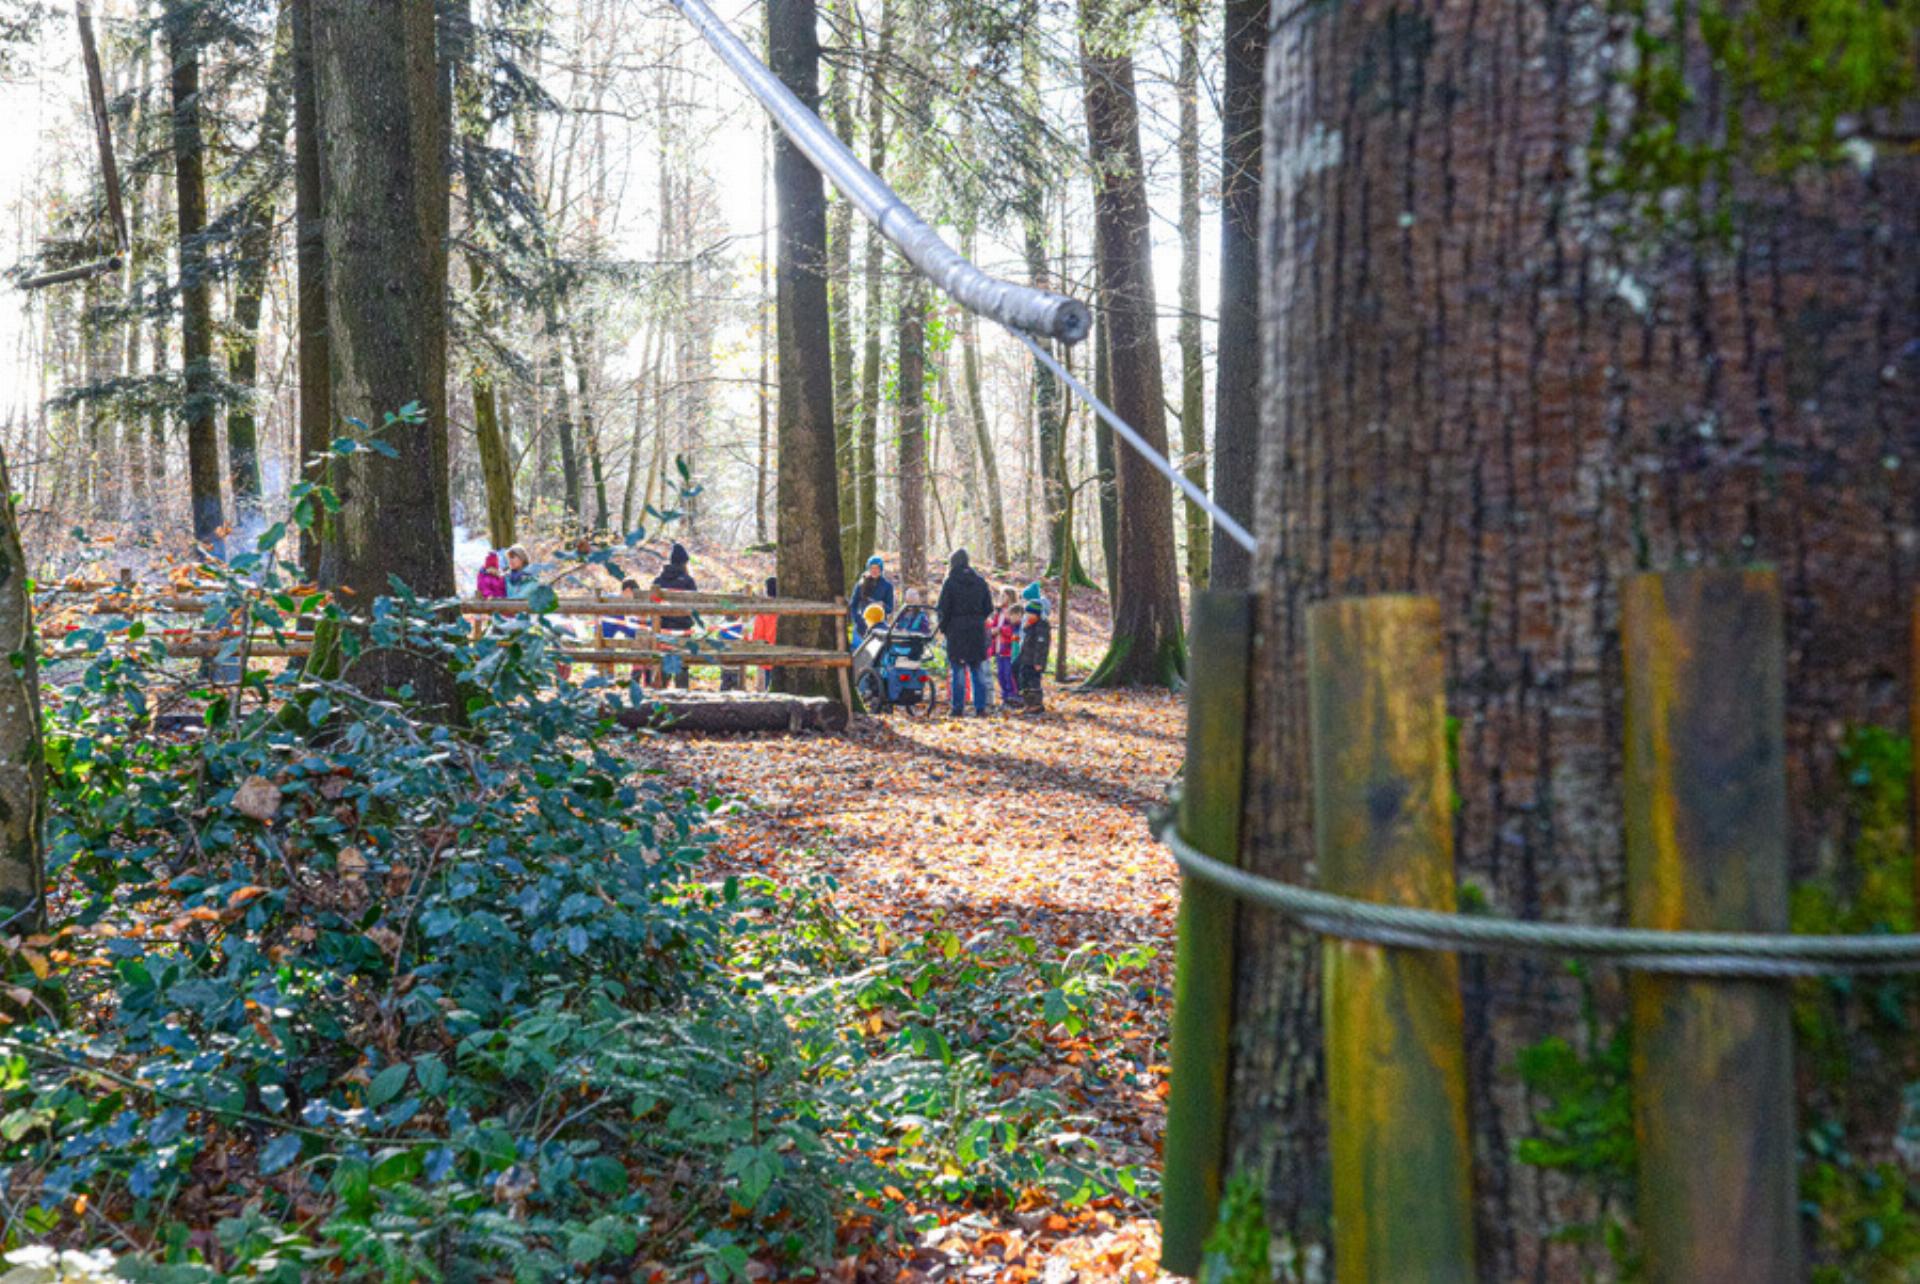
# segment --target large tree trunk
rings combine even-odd
[[[1150,209],[1147,199],[1131,56],[1110,46],[1102,0],[1082,0],[1084,87],[1088,134],[1097,175],[1095,210],[1111,403],[1117,415],[1133,426],[1153,450],[1166,454],[1167,438],[1151,258]],[[1110,571],[1114,599],[1113,644],[1088,681],[1098,686],[1174,685],[1184,673],[1183,631],[1169,484],[1138,452],[1128,448],[1115,461],[1118,515],[1114,564]]]
[[[903,588],[925,583],[927,570],[927,504],[929,479],[925,387],[925,327],[928,299],[917,276],[903,287],[897,326],[898,478],[900,511],[899,574]]]
[[[41,737],[41,714],[37,678],[38,643],[34,631],[28,568],[24,553],[4,455],[0,455],[0,651],[13,660],[0,666],[0,917],[0,931],[11,937],[25,936],[44,926],[44,863],[45,759]]]
[[[878,538],[878,428],[880,415],[885,244],[878,228],[869,225],[866,236],[864,307],[865,332],[856,466],[858,479],[856,563],[862,563],[873,554]],[[887,129],[885,69],[891,56],[894,21],[893,0],[882,0],[876,59],[871,65],[867,90],[868,166],[875,175],[885,176]]]
[[[759,283],[757,414],[758,439],[755,460],[755,495],[754,512],[756,545],[766,546],[769,541],[769,481],[772,470],[770,421],[771,393],[770,341],[772,329],[770,275],[771,182],[770,163],[771,137],[767,141],[767,158],[763,159]],[[853,561],[863,560],[865,555],[858,547],[859,527],[856,512]],[[843,495],[842,518],[844,524],[846,506]],[[857,505],[857,488],[852,498]]]
[[[1215,426],[1213,448],[1213,499],[1249,529],[1253,518],[1258,413],[1260,276],[1258,254],[1264,64],[1267,46],[1268,0],[1226,0],[1225,9],[1221,120],[1222,138],[1219,287],[1216,357]],[[1249,583],[1250,555],[1217,527],[1213,533],[1211,579],[1218,588],[1243,588]]]
[[[832,322],[832,345],[837,474],[839,501],[839,529],[843,566],[851,566],[863,557],[858,548],[858,374],[855,364],[851,271],[854,212],[851,202],[837,195],[831,202],[829,216],[829,300]],[[829,91],[829,105],[835,131],[844,142],[852,139],[854,120],[850,66],[835,68]]]
[[[446,338],[444,232],[447,196],[432,5],[394,5],[387,0],[312,0],[312,34],[327,215],[326,259],[333,412],[368,425],[398,456],[366,451],[342,461],[334,472],[343,507],[329,523],[322,561],[322,584],[345,592],[348,608],[365,612],[396,577],[422,596],[450,596],[454,586],[445,430]],[[424,410],[423,422],[384,425],[385,417],[414,402]]]
[[[1836,756],[1848,727],[1902,728],[1920,493],[1912,477],[1920,284],[1920,156],[1883,147],[1870,168],[1807,169],[1784,181],[1732,166],[1733,186],[1692,193],[1710,207],[1698,235],[1647,216],[1683,210],[1689,194],[1602,187],[1633,87],[1613,79],[1647,31],[1568,6],[1451,0],[1415,14],[1387,0],[1358,0],[1283,21],[1267,68],[1267,342],[1255,584],[1261,591],[1243,861],[1263,875],[1312,881],[1303,622],[1310,602],[1348,593],[1434,594],[1445,609],[1449,712],[1458,721],[1456,842],[1459,876],[1502,912],[1530,918],[1617,922],[1623,889],[1621,583],[1639,570],[1766,562],[1781,568],[1786,611],[1788,776],[1797,874],[1849,850],[1847,782]],[[1516,1051],[1552,1033],[1578,1041],[1581,996],[1555,960],[1471,959],[1463,969],[1478,1207],[1478,1269],[1485,1280],[1578,1279],[1594,1251],[1549,1235],[1593,1210],[1590,1193],[1514,1158],[1534,1105],[1511,1074]],[[1328,1205],[1317,947],[1253,912],[1242,918],[1234,1129],[1235,1166],[1266,1178],[1269,1216],[1298,1240],[1322,1239]],[[1661,101],[1750,108],[1692,34],[1680,42]],[[1658,130],[1659,102],[1641,101],[1629,127]]]
[[[247,169],[248,190],[243,194],[233,291],[231,338],[227,357],[232,396],[227,413],[228,466],[236,514],[259,511],[262,493],[255,391],[258,369],[259,329],[273,242],[277,169],[288,129],[290,75],[285,44],[277,38],[267,71],[268,83],[256,153]],[[282,18],[291,23],[291,10],[283,7]]]
[[[1182,0],[1179,11],[1180,49],[1177,79],[1179,122],[1178,130],[1180,263],[1178,341],[1181,359],[1181,409],[1182,469],[1188,480],[1204,491],[1207,485],[1204,378],[1201,326],[1201,298],[1198,87],[1199,83],[1199,0]],[[1183,503],[1186,535],[1186,572],[1189,589],[1196,592],[1206,588],[1210,572],[1210,521],[1205,511],[1189,501]]]
[[[203,146],[200,123],[200,33],[195,22],[199,8],[185,0],[170,0],[165,15],[170,72],[182,321],[182,416],[187,435],[192,532],[196,541],[209,546],[218,544],[223,523],[220,454],[216,428],[210,284],[204,237],[207,215]]]
[[[777,322],[779,349],[777,575],[784,595],[827,601],[846,591],[839,537],[831,354],[826,272],[826,212],[822,180],[809,161],[781,134],[775,137],[774,170],[778,209]],[[819,49],[813,0],[767,0],[768,66],[810,110],[817,110]],[[786,616],[779,621],[781,643],[827,649],[840,646],[840,623],[835,618]],[[786,669],[774,673],[780,690],[796,694],[831,694],[837,684],[829,671]]]
[[[313,59],[312,34],[314,0],[290,0],[292,28],[291,39],[294,109],[295,160],[295,220],[298,359],[298,466],[304,479],[315,482],[322,475],[313,460],[324,451],[336,428],[331,409],[331,371],[327,332],[326,245],[321,186],[321,147],[318,132],[318,102]],[[301,561],[308,578],[318,579],[321,547],[315,533],[302,531]]]

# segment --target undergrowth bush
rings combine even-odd
[[[370,695],[345,682],[252,670],[235,641],[232,679],[185,678],[138,619],[109,620],[68,637],[70,679],[46,684],[54,932],[13,940],[0,1052],[0,1179],[7,1250],[108,1249],[126,1280],[547,1279],[573,1274],[721,1280],[828,1265],[861,1239],[908,1229],[922,1202],[1139,1192],[1139,1176],[1109,1167],[1040,1063],[1049,1040],[1080,1035],[1125,991],[1124,973],[1145,960],[1084,951],[1060,960],[1008,930],[906,941],[838,916],[828,887],[700,879],[710,801],[666,789],[614,743],[613,709],[641,694],[602,682],[554,683],[556,636],[536,617],[503,620],[475,636],[453,615],[397,592],[346,645],[399,648],[452,674],[466,707],[452,725],[421,720],[409,689]],[[333,611],[293,592],[265,552],[237,560],[211,594],[209,624],[249,618],[272,632]]]

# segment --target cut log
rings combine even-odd
[[[705,732],[771,732],[813,730],[840,733],[848,726],[848,711],[837,701],[829,698],[772,694],[663,691],[650,694],[649,703],[642,707],[620,707],[613,712],[621,726],[631,729],[652,728],[667,730]]]

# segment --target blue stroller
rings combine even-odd
[[[918,607],[904,607],[891,622],[877,624],[869,628],[852,650],[853,682],[867,710],[885,714],[898,706],[910,714],[932,710],[936,697],[935,678],[925,668],[927,651],[934,640],[926,610]]]

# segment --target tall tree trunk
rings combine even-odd
[[[123,293],[129,305],[122,366],[129,381],[138,381],[141,375],[143,325],[152,255],[146,234],[146,181],[137,177],[126,188],[128,239]],[[122,449],[132,519],[137,529],[146,530],[150,519],[149,452],[145,419],[138,396],[122,400],[120,414]],[[123,125],[120,150],[130,156],[144,135],[151,76],[151,39],[142,38],[133,56],[137,68],[134,100]]]
[[[576,532],[581,523],[584,510],[582,480],[575,433],[572,401],[566,378],[565,327],[556,306],[549,302],[545,314],[547,347],[544,378],[549,420],[560,457],[563,490],[562,501],[569,533]]]
[[[288,131],[290,75],[285,38],[277,38],[267,71],[267,89],[256,153],[247,169],[248,190],[243,194],[233,291],[231,337],[227,352],[228,376],[232,389],[227,412],[228,467],[236,514],[259,511],[262,493],[255,393],[258,369],[259,328],[272,248],[278,164]],[[282,21],[289,27],[293,16],[290,6],[282,5]]]
[[[1158,453],[1166,454],[1167,438],[1151,258],[1150,209],[1147,199],[1131,56],[1107,44],[1104,0],[1082,0],[1086,115],[1092,158],[1099,177],[1095,201],[1112,408]],[[1118,525],[1112,581],[1114,588],[1113,644],[1088,681],[1098,686],[1173,685],[1184,673],[1184,643],[1168,482],[1131,448],[1116,460]]]
[[[973,542],[975,548],[985,549],[988,545],[976,541],[991,538],[980,467],[975,448],[975,436],[970,423],[963,433],[958,425],[967,419],[953,381],[950,363],[941,362],[937,376],[937,400],[943,411],[935,423],[945,422],[962,485],[964,508],[956,500],[954,524],[959,528],[962,543]],[[939,452],[929,446],[929,478],[937,478],[941,472]],[[982,565],[1005,566],[1005,561],[983,555],[978,559]],[[961,522],[964,515],[972,515],[972,527]],[[949,534],[944,543],[950,549],[954,542]],[[929,436],[937,440],[939,434],[937,426]],[[934,502],[938,511],[937,489]]]
[[[288,0],[291,10],[291,51],[294,109],[295,161],[295,220],[298,363],[298,466],[303,479],[316,482],[321,474],[315,460],[325,450],[334,432],[326,286],[326,241],[321,184],[321,146],[318,133],[318,103],[312,44],[313,0]],[[318,580],[321,547],[315,531],[302,531],[300,560],[308,578]]]
[[[586,449],[589,472],[594,489],[594,530],[603,532],[609,529],[610,512],[603,457],[600,444],[597,420],[594,412],[591,385],[593,338],[589,324],[575,321],[567,326],[575,370],[581,440]]]
[[[470,378],[475,421],[475,442],[482,475],[490,545],[499,550],[517,543],[517,515],[513,482],[514,471],[509,439],[502,416],[497,376],[490,362],[476,355]],[[467,257],[470,290],[474,299],[478,323],[483,332],[491,328],[495,316],[493,287],[479,255],[470,252]]]
[[[865,347],[863,358],[857,455],[858,483],[856,565],[872,555],[878,540],[878,431],[881,399],[882,327],[885,314],[884,287],[885,242],[878,229],[869,224],[866,236],[865,286]],[[867,90],[868,166],[875,175],[885,176],[887,127],[885,69],[891,57],[894,22],[893,0],[882,0],[876,60],[871,65]]]
[[[364,611],[398,579],[422,596],[451,596],[454,578],[445,432],[446,328],[444,234],[447,194],[432,7],[377,0],[311,0],[313,49],[328,224],[326,242],[328,321],[335,414],[368,424],[398,456],[366,451],[344,460],[335,475],[343,507],[329,523],[322,560],[322,584],[345,592],[350,608]],[[412,403],[423,408],[423,422],[385,425],[385,417]]]
[[[1101,416],[1096,413],[1089,416],[1095,451],[1095,466],[1100,479],[1094,484],[1104,572],[1111,605],[1118,606],[1120,586],[1115,573],[1118,562],[1118,477],[1112,430]],[[1103,403],[1112,404],[1109,322],[1103,308],[1091,336],[1094,353],[1094,393]],[[1105,291],[1096,284],[1095,297],[1105,298]]]
[[[927,506],[928,462],[925,387],[925,326],[928,302],[921,280],[916,276],[903,287],[897,324],[898,480],[900,507],[900,575],[903,586],[924,584],[927,573]]]
[[[829,209],[829,302],[831,311],[836,453],[843,565],[854,565],[861,557],[858,546],[858,454],[857,450],[858,372],[855,365],[851,278],[854,211],[851,202],[835,194]],[[834,128],[843,141],[852,139],[854,123],[850,66],[834,69],[828,95]]]
[[[223,523],[220,454],[216,432],[210,284],[204,237],[207,215],[203,149],[200,122],[200,33],[197,27],[198,7],[187,0],[169,0],[165,13],[173,118],[172,143],[175,165],[176,208],[182,307],[182,417],[187,436],[192,531],[195,540],[210,547],[218,544]]]
[[[827,296],[826,217],[823,183],[809,161],[781,135],[775,137],[774,168],[779,220],[777,325],[779,350],[777,574],[784,594],[827,601],[845,591],[838,522],[830,321]],[[768,66],[810,110],[817,110],[819,49],[813,0],[767,0]],[[787,616],[780,619],[779,640],[784,643],[837,649],[841,636],[837,618]],[[779,687],[786,692],[829,694],[836,685],[827,670],[776,670]]]
[[[770,280],[771,174],[770,169],[771,137],[766,140],[766,157],[763,161],[759,283],[758,367],[757,396],[758,433],[755,472],[755,523],[756,543],[763,546],[769,542],[768,513],[771,441],[770,426],[771,396],[770,342],[773,325]],[[855,560],[864,558],[856,546]],[[858,523],[856,515],[855,545],[858,541]]]
[[[961,318],[962,365],[968,413],[981,466],[981,483],[984,491],[991,557],[994,566],[1004,568],[1010,565],[1003,498],[990,423],[986,414],[982,384],[977,321],[972,312],[963,312]]]
[[[1245,526],[1252,528],[1259,406],[1260,271],[1258,262],[1262,152],[1263,81],[1267,48],[1268,0],[1225,0],[1222,102],[1222,171],[1213,476],[1213,499]],[[1222,588],[1245,588],[1249,582],[1250,554],[1216,528],[1212,544],[1212,582]]]
[[[1058,576],[1063,556],[1069,559],[1070,582],[1087,583],[1066,519],[1066,493],[1063,391],[1052,371],[1036,360],[1032,369],[1036,448],[1047,529],[1047,578]],[[1040,59],[1037,33],[1032,33],[1022,44],[1022,69],[1025,106],[1031,118],[1026,143],[1027,156],[1020,199],[1023,225],[1023,245],[1030,284],[1040,289],[1053,289],[1046,246],[1047,241],[1049,172],[1042,159]],[[1030,7],[1026,20],[1030,27],[1037,21],[1037,5]],[[1050,351],[1053,346],[1051,340],[1039,339]]]
[[[1182,468],[1187,479],[1204,491],[1207,484],[1204,377],[1201,327],[1200,244],[1201,239],[1198,93],[1199,75],[1199,0],[1182,0],[1179,11],[1180,51],[1176,87],[1179,104],[1178,132],[1180,261],[1178,342],[1181,356],[1181,408]],[[1204,589],[1209,581],[1211,524],[1206,512],[1190,502],[1182,502],[1186,523],[1186,574],[1191,591]]]
[[[37,677],[38,648],[29,589],[29,574],[4,455],[0,453],[0,651],[14,660],[0,667],[0,908],[6,935],[20,938],[44,927],[44,880],[45,758],[41,737],[41,710]]]
[[[1847,730],[1902,727],[1920,495],[1911,475],[1920,289],[1920,155],[1881,147],[1866,172],[1847,165],[1780,176],[1732,158],[1726,180],[1680,192],[1602,184],[1620,160],[1622,126],[1658,134],[1663,104],[1757,106],[1691,30],[1664,34],[1664,15],[1596,29],[1579,10],[1516,0],[1446,0],[1416,16],[1387,0],[1359,0],[1282,24],[1267,71],[1267,348],[1254,586],[1260,591],[1242,864],[1267,877],[1307,880],[1314,803],[1308,776],[1303,621],[1310,603],[1343,593],[1429,593],[1443,603],[1449,712],[1459,725],[1453,827],[1460,881],[1517,916],[1616,922],[1623,897],[1621,584],[1638,571],[1771,562],[1784,578],[1790,842],[1802,877],[1850,853]],[[1603,1264],[1551,1230],[1593,1214],[1592,1190],[1515,1159],[1539,1106],[1511,1073],[1517,1049],[1580,1028],[1582,994],[1553,959],[1519,956],[1462,964],[1478,1210],[1478,1269],[1485,1280],[1576,1278]],[[1297,941],[1269,915],[1241,921],[1234,1147],[1236,1166],[1266,1178],[1269,1215],[1299,1241],[1322,1238],[1328,1205],[1317,942]],[[1671,40],[1673,84],[1623,114],[1621,69],[1650,35]],[[1647,217],[1698,199],[1709,207],[1703,231]],[[1884,1134],[1846,1141],[1855,1153],[1880,1153]]]

